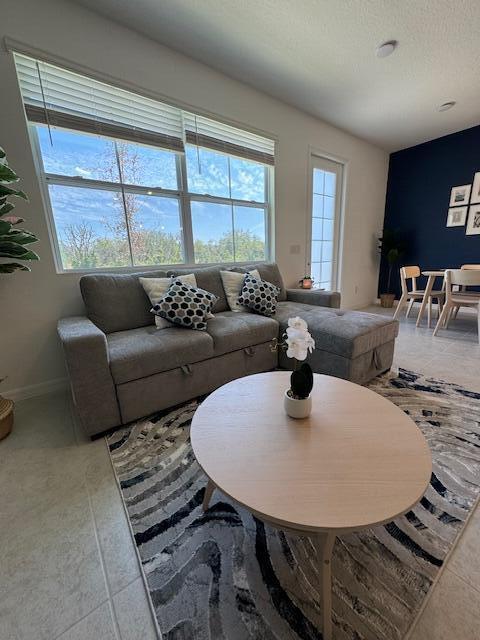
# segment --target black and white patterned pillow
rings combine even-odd
[[[274,285],[266,281],[258,279],[247,273],[243,282],[243,286],[238,299],[239,304],[247,307],[256,313],[266,316],[270,316],[275,313],[280,289]]]
[[[214,294],[189,284],[182,283],[179,279],[175,279],[163,297],[152,307],[152,311],[157,315],[175,324],[197,330],[206,330],[207,326],[207,319],[211,310],[218,299]]]

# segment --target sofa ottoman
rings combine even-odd
[[[280,338],[286,330],[289,318],[296,316],[303,318],[308,324],[310,332],[315,341],[315,349],[308,357],[307,361],[315,373],[323,373],[346,379],[361,384],[390,369],[393,359],[395,337],[398,335],[398,321],[375,314],[315,306],[293,301],[279,302],[275,316],[280,325]],[[279,354],[279,367],[291,369],[294,361],[286,357],[285,352],[282,348]]]

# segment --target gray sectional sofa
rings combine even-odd
[[[229,311],[218,266],[176,269],[174,274],[195,272],[198,286],[215,294],[219,298],[205,332],[176,327],[160,330],[155,327],[150,302],[139,281],[139,277],[166,277],[174,272],[158,271],[133,274],[102,274],[86,275],[81,278],[80,285],[87,316],[65,318],[59,321],[58,330],[63,346],[75,406],[84,430],[92,436],[206,393],[235,378],[273,369],[278,366],[290,368],[292,361],[273,348],[274,342],[284,331],[289,317],[298,315],[305,319],[317,345],[308,360],[316,372],[329,374],[362,383],[390,368],[399,323],[378,315],[340,310],[340,293],[314,290],[286,289],[276,263],[255,263],[244,268],[258,268],[262,278],[280,287],[279,302],[275,316],[269,318],[251,313]]]

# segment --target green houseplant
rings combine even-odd
[[[17,175],[8,165],[5,152],[0,146],[0,258],[5,258],[26,261],[38,260],[39,256],[27,246],[39,240],[34,234],[22,228],[16,228],[17,225],[23,222],[22,218],[12,215],[15,206],[11,199],[16,198],[28,199],[25,193],[10,186],[20,180]],[[6,262],[0,260],[0,274],[8,274],[17,270],[30,271],[29,267],[19,262]]]
[[[15,271],[30,271],[29,267],[15,260],[27,261],[38,260],[39,256],[27,247],[38,240],[34,234],[16,226],[23,222],[22,218],[12,215],[15,206],[11,199],[18,198],[29,200],[23,191],[15,189],[11,185],[19,181],[19,177],[8,165],[5,152],[0,146],[0,274],[9,274]],[[0,395],[0,440],[9,434],[13,425],[13,413],[14,403]]]
[[[391,292],[391,286],[392,272],[394,267],[400,260],[404,252],[404,247],[402,239],[398,231],[390,229],[384,229],[383,236],[379,238],[379,250],[383,259],[386,261],[388,267],[386,291],[382,292],[380,295],[381,307],[392,308],[393,306],[395,294]]]

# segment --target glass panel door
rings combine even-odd
[[[338,285],[338,247],[340,208],[342,185],[342,165],[327,159],[312,155],[311,162],[311,215],[310,244],[310,260],[307,264],[307,269],[314,281],[314,287],[333,291]]]

